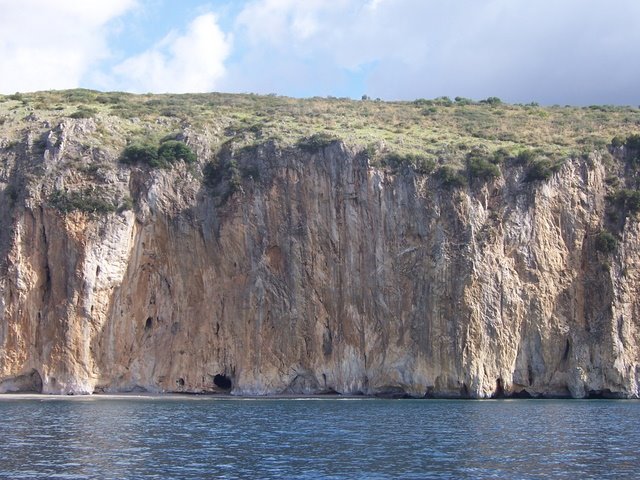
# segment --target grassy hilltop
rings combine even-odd
[[[390,102],[328,98],[295,99],[270,95],[236,94],[188,94],[140,95],[79,90],[51,91],[0,96],[0,130],[7,141],[20,139],[20,133],[31,118],[47,122],[52,126],[66,118],[95,118],[100,136],[96,141],[104,144],[112,134],[132,142],[160,138],[185,128],[207,131],[216,144],[234,143],[239,149],[274,139],[280,146],[305,145],[305,139],[315,134],[310,147],[334,138],[367,149],[373,164],[412,163],[427,170],[438,164],[462,165],[472,156],[481,156],[497,164],[501,158],[526,153],[552,162],[606,149],[616,136],[622,143],[630,135],[640,133],[640,108],[606,106],[572,107],[505,104],[495,97],[477,102],[462,98]]]

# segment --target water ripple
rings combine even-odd
[[[640,465],[640,428],[640,401],[457,401],[367,400],[347,402],[330,398],[316,401],[211,399],[117,398],[99,397],[48,401],[4,398],[0,402],[0,478],[24,479],[45,478],[101,479],[144,478],[221,478],[385,479],[406,478],[634,478]]]

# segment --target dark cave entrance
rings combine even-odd
[[[222,374],[218,374],[213,377],[213,382],[215,386],[223,390],[231,390],[232,386],[232,382],[230,378],[225,375]]]
[[[493,398],[504,398],[504,386],[502,378],[498,378],[496,381],[496,387],[495,391],[493,395]]]

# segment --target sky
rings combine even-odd
[[[174,93],[210,91],[268,93],[297,97],[326,96],[360,98],[365,95],[386,100],[408,100],[443,96],[479,99],[495,96],[512,103],[570,104],[574,105],[613,104],[640,105],[640,0],[150,0],[0,0],[0,94],[81,87],[107,91]]]

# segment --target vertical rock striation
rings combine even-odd
[[[640,384],[640,268],[640,228],[637,221],[626,221],[616,251],[606,255],[595,249],[595,237],[605,220],[605,170],[597,159],[568,161],[549,181],[524,183],[522,167],[503,168],[503,177],[487,182],[475,180],[466,188],[447,188],[436,179],[404,171],[394,174],[370,167],[365,156],[338,141],[313,153],[266,144],[238,156],[239,167],[251,166],[256,175],[246,175],[237,191],[222,195],[184,164],[167,171],[117,165],[117,156],[104,149],[83,154],[92,161],[112,165],[98,182],[58,163],[75,150],[74,139],[91,121],[69,123],[50,135],[43,161],[29,165],[28,143],[5,163],[3,203],[8,205],[10,188],[18,192],[11,208],[3,211],[0,249],[0,392],[82,393],[135,391],[228,392],[235,394],[322,393],[469,397],[478,398],[504,395],[639,397]],[[77,211],[63,213],[44,200],[54,189],[93,188],[98,183],[134,200],[135,208],[94,215]],[[199,153],[207,149],[206,140],[194,134],[188,140]]]

